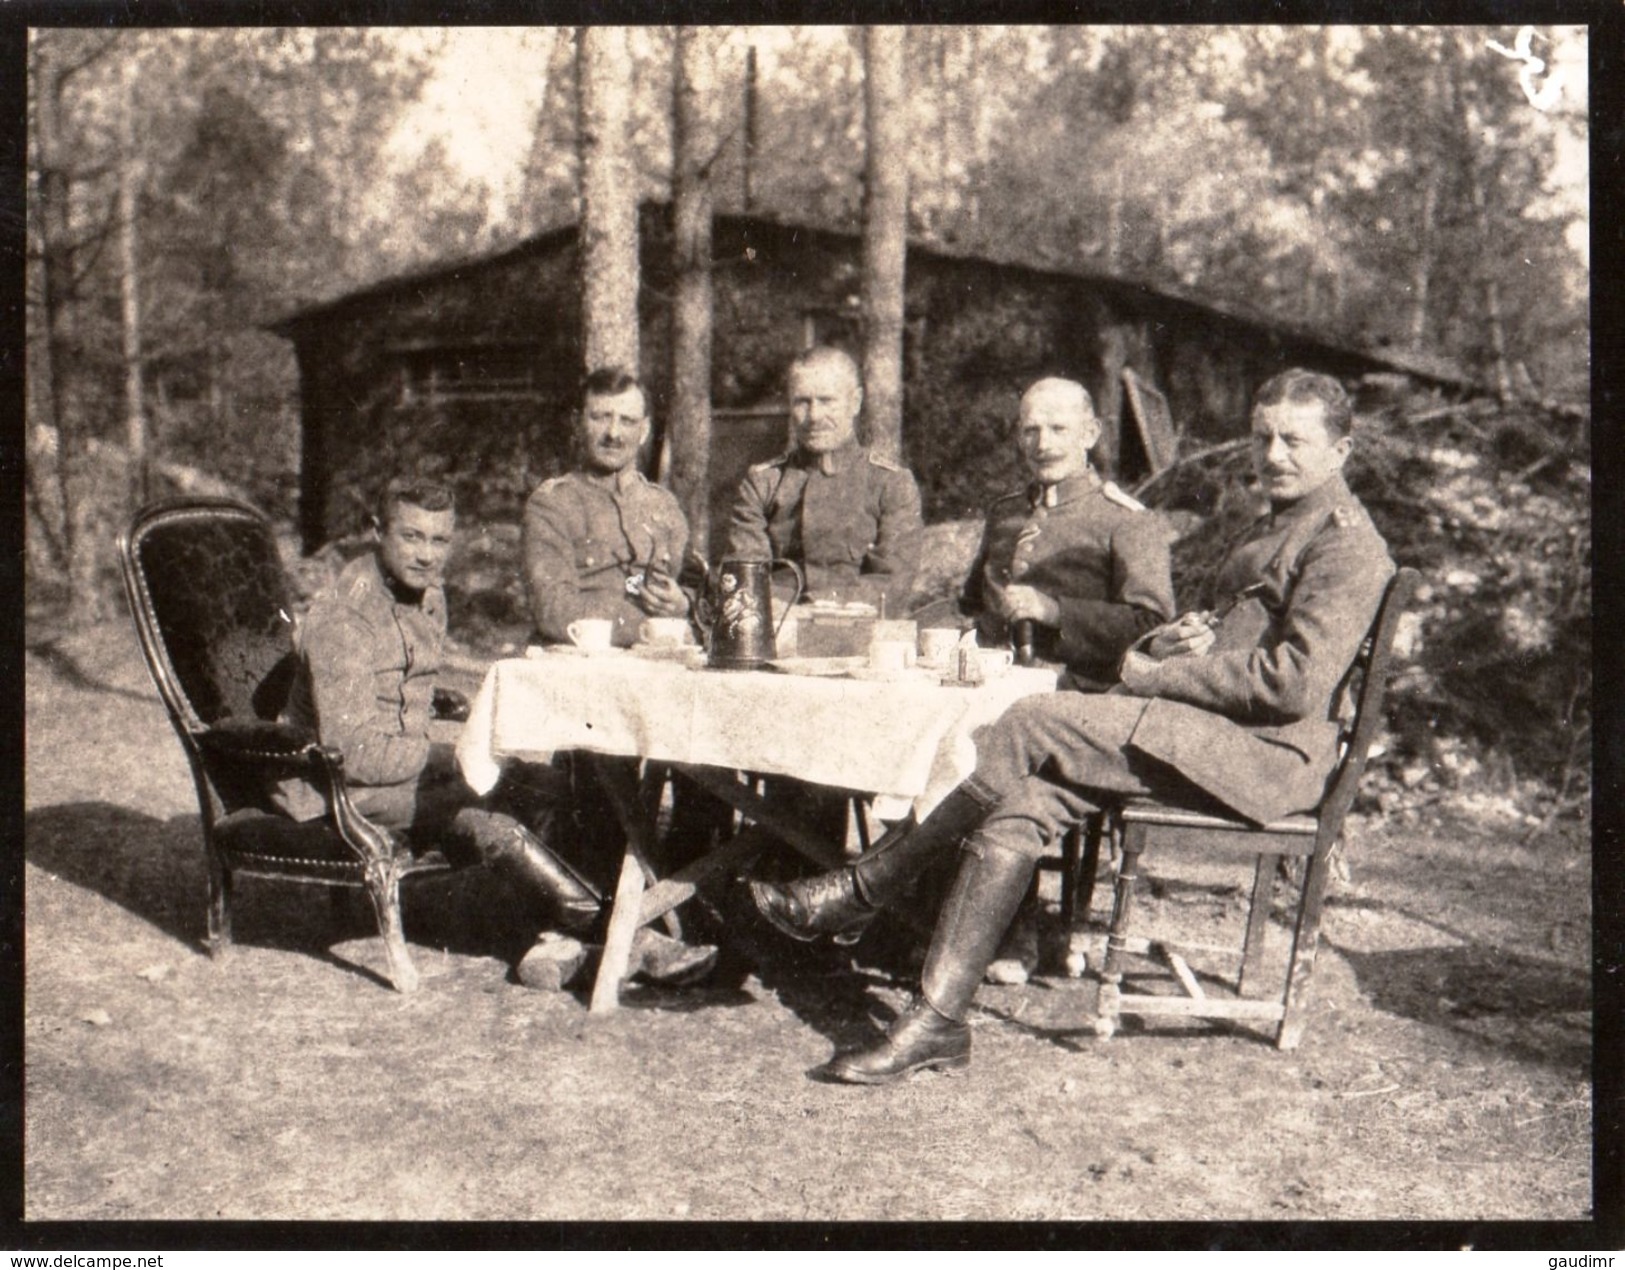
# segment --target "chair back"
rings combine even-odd
[[[1354,725],[1319,812],[1320,824],[1337,828],[1341,823],[1356,794],[1370,748],[1380,724],[1399,621],[1410,605],[1420,577],[1415,568],[1400,568],[1389,582],[1370,632],[1349,674],[1356,685],[1354,693]]]
[[[118,543],[123,579],[148,667],[177,728],[185,738],[226,718],[275,720],[288,700],[298,669],[289,589],[268,520],[252,507],[222,499],[185,499],[152,504],[140,510]]]

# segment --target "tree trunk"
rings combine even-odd
[[[580,255],[583,332],[582,348],[586,370],[615,366],[637,375],[639,366],[637,190],[630,155],[630,111],[633,87],[626,28],[593,26],[578,29],[580,186]]]
[[[906,26],[865,27],[864,31],[866,128],[867,134],[862,264],[864,414],[870,446],[881,455],[897,459],[901,454],[902,394],[902,364],[909,163],[907,121]]]
[[[718,104],[715,80],[715,39],[709,28],[678,26],[676,38],[674,90],[674,152],[673,235],[675,290],[672,312],[671,396],[669,418],[670,484],[689,522],[691,549],[704,559],[709,556],[709,461],[711,445],[711,383],[713,307],[711,166],[718,156]]]
[[[1428,164],[1424,180],[1423,199],[1416,245],[1416,258],[1413,266],[1411,286],[1411,308],[1408,333],[1410,346],[1413,351],[1422,351],[1426,343],[1428,301],[1434,254],[1434,239],[1438,194],[1438,170],[1436,164]]]
[[[95,490],[86,403],[70,388],[75,327],[72,300],[74,257],[70,211],[71,182],[62,133],[62,74],[39,44],[46,33],[37,33],[34,40],[35,64],[34,159],[39,199],[41,249],[40,292],[46,330],[45,347],[50,423],[56,429],[63,518],[63,547],[68,563],[69,596],[67,622],[81,627],[98,621],[107,613],[107,597],[102,594],[94,510]]]
[[[132,510],[146,501],[149,493],[147,440],[142,365],[142,340],[138,261],[138,213],[141,170],[136,154],[133,122],[135,117],[134,86],[137,68],[134,55],[126,58],[123,73],[123,102],[121,111],[118,204],[121,281],[122,346],[125,377],[125,409]]]

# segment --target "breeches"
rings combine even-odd
[[[1193,788],[1177,771],[1128,747],[1147,700],[1141,698],[1064,692],[1023,699],[976,736],[978,763],[970,781],[978,795],[996,805],[965,845],[978,855],[984,843],[993,842],[1035,858],[1051,853],[1059,836],[1114,796],[1145,795],[1176,798]]]
[[[415,850],[439,848],[457,865],[489,862],[498,849],[505,846],[514,822],[521,822],[548,838],[544,829],[561,792],[548,769],[509,763],[501,784],[487,797],[479,796],[464,783],[451,745],[432,744],[426,764],[414,780],[387,785],[352,785],[349,792],[358,811],[385,829],[406,834]]]

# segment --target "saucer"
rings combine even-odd
[[[526,654],[527,658],[537,658],[548,655],[559,655],[581,657],[623,656],[629,653],[629,649],[614,647],[599,649],[589,649],[570,644],[527,645]]]
[[[940,677],[940,672],[917,666],[902,668],[877,668],[864,665],[855,667],[846,672],[846,677],[859,681],[889,683],[935,683]]]
[[[626,651],[639,658],[654,661],[693,664],[703,663],[706,658],[706,649],[694,644],[674,645],[636,644]]]

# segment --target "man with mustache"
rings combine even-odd
[[[636,642],[641,623],[648,617],[686,617],[691,600],[675,581],[684,564],[689,535],[686,520],[674,495],[641,475],[636,462],[651,433],[645,392],[637,379],[619,368],[602,368],[586,376],[577,426],[578,467],[543,483],[531,495],[524,510],[522,536],[523,567],[536,628],[543,643],[566,643],[569,624],[588,617],[613,621],[612,643],[623,648]]]
[[[636,463],[653,430],[643,385],[622,368],[596,368],[585,378],[577,427],[578,467],[539,485],[525,505],[522,530],[523,569],[536,629],[543,643],[567,644],[569,625],[583,618],[613,621],[612,643],[619,648],[635,644],[646,617],[688,617],[692,601],[676,580],[685,563],[689,534],[686,519],[673,493],[643,477]],[[570,851],[605,894],[612,890],[619,861],[618,823],[609,800],[588,768],[574,762],[565,764],[574,793]],[[679,985],[704,976],[717,961],[715,947],[682,944],[643,927],[634,948],[634,970],[660,982]],[[684,823],[696,816],[695,798],[684,790]],[[636,760],[625,760],[635,773]]]
[[[1089,452],[1100,436],[1100,426],[1087,391],[1074,381],[1050,377],[1035,382],[1022,397],[1016,431],[1017,451],[1030,480],[1026,488],[996,500],[989,510],[980,548],[963,590],[961,606],[976,617],[980,644],[990,647],[1010,646],[1013,632],[1028,625],[1035,658],[1068,666],[1066,687],[1099,692],[1116,682],[1118,660],[1139,636],[1174,615],[1167,535],[1160,521],[1111,482],[1103,481],[1090,465]]]
[[[1065,665],[1062,687],[1085,692],[1103,691],[1116,682],[1118,661],[1136,639],[1174,614],[1167,531],[1161,520],[1094,470],[1088,454],[1100,437],[1100,425],[1087,390],[1075,381],[1049,376],[1032,384],[1021,399],[1015,433],[1018,456],[1029,479],[1027,487],[996,500],[988,510],[980,547],[959,598],[962,612],[975,616],[979,641],[983,647],[1013,647],[1037,660]],[[987,975],[992,982],[1023,983],[1040,960],[1036,908],[1031,896]]]

